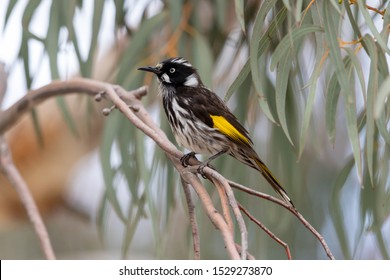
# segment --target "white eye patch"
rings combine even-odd
[[[195,74],[191,74],[191,75],[187,77],[185,82],[184,85],[187,86],[192,87],[196,87],[200,84],[199,83],[197,76]]]
[[[162,81],[167,83],[171,83],[169,76],[165,73],[163,75],[162,73],[161,79]]]

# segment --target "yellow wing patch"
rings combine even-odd
[[[222,116],[218,116],[210,115],[213,121],[213,127],[217,129],[224,134],[234,140],[243,142],[249,144],[250,144],[250,140],[244,135],[240,132],[226,119]]]

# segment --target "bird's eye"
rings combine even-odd
[[[169,72],[172,73],[176,72],[175,71],[175,68],[170,68]]]

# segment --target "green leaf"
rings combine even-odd
[[[286,109],[286,97],[287,89],[289,81],[290,74],[290,70],[292,66],[292,58],[286,55],[284,59],[284,63],[280,65],[277,72],[275,92],[276,108],[280,124],[287,138],[293,147],[294,145],[290,135],[287,124]]]
[[[290,4],[289,0],[283,0],[283,3],[287,10],[290,12],[292,11],[292,8]]]
[[[116,27],[120,27],[125,25],[125,18],[127,10],[126,11],[125,4],[125,0],[116,0],[114,1],[115,7],[115,19]]]
[[[306,103],[306,106],[302,122],[301,135],[300,134],[299,147],[298,160],[300,159],[304,149],[308,133],[308,130],[311,118],[313,106],[314,105],[315,95],[317,87],[317,83],[323,68],[324,62],[320,56],[319,56],[317,60],[317,63],[311,76],[309,82],[310,86],[310,90],[308,95],[308,99]]]
[[[272,37],[276,32],[278,27],[282,24],[286,17],[286,8],[279,10],[279,12],[272,21],[267,31],[261,38],[259,43],[259,47],[257,55],[261,56],[263,53],[269,46]],[[251,71],[250,59],[248,58],[238,75],[229,88],[224,98],[225,102],[227,102],[233,94],[240,86],[246,79],[248,75]],[[260,106],[265,106],[266,111],[266,105],[263,105],[264,101],[262,98],[260,101]],[[272,121],[275,122],[271,114],[270,116],[266,116]]]
[[[139,222],[143,216],[144,212],[145,197],[146,196],[142,195],[141,199],[136,211],[135,217],[132,217],[131,212],[132,207],[130,205],[129,209],[129,213],[130,212],[127,219],[125,232],[122,249],[122,258],[126,258],[127,255],[133,238]]]
[[[246,33],[245,28],[244,10],[244,1],[242,0],[235,0],[235,10],[236,16],[240,25],[241,29],[244,32],[242,33]]]
[[[329,208],[333,223],[335,227],[341,248],[342,251],[346,259],[351,259],[352,257],[351,251],[349,247],[349,239],[347,235],[347,231],[346,226],[348,226],[345,221],[342,210],[341,203],[342,205],[341,195],[341,191],[347,180],[351,172],[354,165],[354,159],[352,158],[348,160],[348,161],[342,169],[338,176],[337,175],[336,181],[332,189],[332,197]]]
[[[218,26],[220,29],[224,29],[225,28],[226,20],[226,14],[227,6],[228,2],[224,0],[215,0],[217,1],[213,1],[214,5],[214,10],[216,13],[216,18]]]
[[[15,6],[18,1],[16,0],[10,0],[8,4],[7,9],[4,20],[3,31],[4,31],[7,25],[8,20],[11,14],[14,9]]]
[[[313,25],[309,24],[311,25],[307,25],[299,26],[301,27],[295,29],[284,37],[278,44],[272,56],[270,68],[271,71],[275,71],[274,70],[276,66],[284,57],[287,53],[291,51],[291,48],[296,47],[299,43],[299,39],[308,34],[315,32],[324,32],[323,28],[320,26]]]
[[[373,184],[374,176],[373,166],[374,148],[375,127],[374,116],[374,101],[376,97],[378,90],[378,59],[377,50],[374,42],[372,38],[368,35],[362,38],[365,42],[368,50],[369,56],[371,60],[367,91],[366,114],[366,155],[368,171],[371,180],[371,184]]]
[[[105,1],[103,0],[95,0],[94,2],[93,0],[94,6],[93,16],[92,23],[92,29],[90,46],[87,59],[85,65],[86,71],[85,75],[90,76],[91,76],[94,58],[96,57],[95,52],[97,45],[99,32],[100,30],[103,11],[105,3]]]
[[[225,95],[224,100],[226,102],[230,99],[234,92],[236,92],[242,83],[245,81],[248,76],[250,72],[250,63],[248,58],[246,62],[243,66],[238,75],[230,86]]]
[[[361,38],[362,36],[361,31],[359,27],[359,25],[356,21],[350,6],[351,6],[349,2],[350,1],[344,1],[344,7],[347,13],[348,18],[351,24],[353,30],[355,34],[355,40]],[[364,48],[364,45],[363,46]]]
[[[61,26],[60,22],[61,6],[59,1],[53,1],[51,6],[50,13],[49,22],[50,22],[45,42],[46,46],[46,50],[48,54],[51,74],[51,78],[54,80],[60,78],[58,67],[58,60],[59,40],[60,26]]]
[[[80,135],[77,129],[77,127],[74,119],[70,111],[69,110],[67,105],[63,96],[59,96],[57,97],[56,98],[57,104],[62,114],[67,125],[75,137],[80,137]]]
[[[204,36],[199,32],[195,32],[194,40],[193,55],[194,66],[199,70],[199,73],[202,73],[202,80],[206,86],[211,87],[212,85],[213,70],[214,62],[213,54],[210,45]]]
[[[297,0],[296,3],[295,12],[294,16],[296,20],[296,22],[300,22],[301,21],[301,17],[302,11],[303,0]]]
[[[386,144],[390,146],[390,132],[388,131],[387,124],[388,120],[386,120],[386,115],[385,113],[381,113],[377,119],[376,117],[376,125],[380,134],[386,142]]]
[[[116,82],[123,85],[126,79],[129,74],[129,68],[134,69],[136,68],[135,63],[140,59],[140,55],[145,47],[146,43],[152,36],[154,30],[161,26],[162,22],[167,18],[167,12],[162,12],[146,20],[144,20],[138,30],[134,35],[126,51],[124,52],[122,60],[119,68]]]
[[[276,1],[272,0],[264,2],[260,8],[255,20],[253,28],[253,33],[250,44],[250,51],[249,55],[250,67],[252,75],[252,79],[256,90],[260,96],[259,100],[260,106],[264,113],[270,121],[276,123],[276,122],[270,111],[269,106],[267,102],[262,94],[262,87],[260,79],[260,75],[258,65],[258,57],[262,55],[262,53],[268,46],[270,41],[270,37],[264,37],[271,35],[267,32],[262,36],[261,36],[263,24],[265,19],[271,8],[275,5]],[[284,18],[282,15],[285,13],[286,9],[284,8],[278,13],[279,17]],[[269,29],[272,27],[270,25]],[[278,17],[274,18],[277,19]]]
[[[366,100],[366,91],[367,93],[365,79],[362,68],[362,65],[360,61],[356,55],[355,51],[350,48],[344,48],[348,55],[347,60],[348,58],[348,64],[351,63],[355,70],[358,77],[363,95],[363,99]]]
[[[120,167],[120,171],[125,177],[131,195],[131,199],[137,204],[139,193],[138,189],[140,181],[140,175],[141,163],[137,165],[136,150],[135,139],[136,130],[134,126],[125,118],[121,118],[118,127],[123,128],[117,131],[116,138],[116,142],[118,146],[119,151],[122,158]]]
[[[116,173],[115,169],[111,166],[112,150],[115,138],[120,127],[120,118],[124,118],[116,111],[113,111],[110,115],[105,124],[104,129],[102,141],[100,148],[101,164],[102,170],[106,191],[107,198],[120,220],[126,224],[127,220],[123,212],[117,197],[114,181]]]
[[[380,87],[375,104],[374,113],[376,119],[380,118],[379,117],[382,113],[384,109],[386,103],[386,99],[388,99],[390,95],[390,76],[388,76],[383,82]]]
[[[174,29],[178,28],[183,14],[183,1],[181,0],[168,0],[167,2],[169,10],[169,16],[172,26]]]
[[[337,37],[337,34],[339,34],[337,26],[338,26],[339,18],[335,19],[334,14],[330,7],[330,1],[323,1],[323,14],[325,30],[325,34],[330,51],[330,58],[335,66],[335,70],[345,101],[345,112],[347,123],[347,129],[349,138],[354,156],[358,175],[361,182],[362,176],[362,167],[361,150],[357,126],[356,114],[356,104],[354,91],[350,83],[342,60]]]
[[[44,146],[44,139],[38,116],[37,112],[35,108],[34,107],[31,111],[31,116],[33,124],[35,134],[37,138],[39,146],[42,147]]]
[[[28,1],[23,13],[22,20],[22,24],[25,31],[27,31],[31,20],[33,15],[35,12],[35,11],[40,4],[41,2],[41,0],[32,0]]]
[[[337,77],[335,73],[334,73],[331,78],[328,86],[327,91],[325,107],[325,117],[326,125],[329,141],[330,141],[333,146],[335,142],[336,124],[336,120],[337,106],[339,98],[340,92],[340,85],[337,79]]]
[[[382,48],[386,53],[390,54],[390,50],[387,45],[387,44],[383,39],[381,35],[377,29],[366,7],[365,3],[361,0],[357,0],[357,5],[358,3],[359,10],[363,16],[364,20],[365,20],[365,24],[367,24],[377,42]]]

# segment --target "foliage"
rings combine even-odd
[[[389,156],[390,136],[389,71],[388,60],[390,52],[388,44],[390,17],[389,12],[390,1],[374,1],[371,6],[363,0],[345,1],[332,0],[196,1],[94,1],[92,19],[87,23],[91,33],[87,55],[83,55],[80,46],[84,37],[80,35],[74,19],[86,3],[80,0],[64,1],[51,0],[46,36],[40,37],[29,30],[32,20],[43,1],[33,0],[25,6],[22,20],[23,32],[19,55],[24,64],[26,84],[30,88],[35,77],[30,64],[31,41],[41,44],[48,58],[52,79],[61,78],[59,67],[60,34],[65,30],[67,43],[72,46],[82,76],[90,77],[96,61],[103,12],[107,5],[115,5],[115,31],[117,40],[125,31],[128,44],[114,70],[115,82],[130,90],[150,81],[150,77],[136,71],[137,66],[152,65],[169,56],[184,56],[197,67],[205,83],[226,100],[239,118],[250,130],[259,153],[285,187],[300,211],[330,238],[331,247],[339,258],[356,258],[368,256],[358,251],[368,234],[374,235],[380,258],[389,258],[388,245],[384,239],[385,222],[389,220]],[[146,215],[152,219],[157,254],[161,257],[167,253],[161,233],[176,234],[171,219],[173,208],[177,206],[177,193],[181,190],[177,175],[159,150],[150,148],[143,135],[117,114],[107,120],[101,144],[101,157],[106,189],[100,213],[100,222],[103,227],[108,206],[112,207],[125,226],[123,251],[126,255],[137,224]],[[293,218],[272,205],[240,195],[239,199],[290,245],[295,258],[323,258],[301,227]],[[249,229],[250,243],[249,251],[259,258],[284,258],[283,252],[252,224]],[[220,172],[245,185],[259,187],[258,175],[235,161],[226,159],[215,164]],[[216,251],[219,235],[210,233],[212,226],[199,214],[202,230],[201,243],[205,258],[225,257]],[[130,201],[125,205],[119,201],[116,186],[121,179],[127,182]],[[76,133],[72,117],[62,99],[58,103],[70,128]],[[135,14],[134,9],[143,14],[137,27],[131,27],[128,22]],[[5,28],[18,1],[10,0],[5,19]],[[120,164],[113,164],[111,155],[115,149],[120,152]],[[153,81],[148,103],[154,103],[156,87]],[[161,125],[170,136],[164,114],[160,111]],[[260,182],[262,189],[269,190],[265,182]],[[191,244],[190,238],[187,243],[190,252]],[[353,221],[343,217],[354,217]]]

